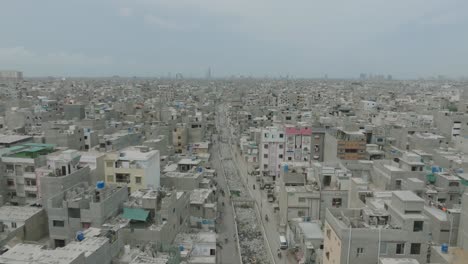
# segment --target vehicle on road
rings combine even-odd
[[[288,248],[288,244],[285,236],[284,235],[280,235],[279,237],[280,245],[280,249],[286,249]]]

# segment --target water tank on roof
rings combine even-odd
[[[180,252],[184,251],[184,246],[183,245],[179,245],[179,250]]]
[[[285,173],[287,173],[289,169],[289,168],[288,164],[284,164],[283,168]]]
[[[85,237],[83,232],[82,231],[78,231],[76,234],[76,240],[81,242],[82,241],[83,241]]]
[[[203,168],[202,167],[198,167],[197,170],[200,174],[203,170]]]
[[[448,252],[448,244],[444,243],[441,245],[441,252],[447,254]]]
[[[440,172],[440,168],[437,166],[432,166],[432,173],[435,173]]]
[[[100,190],[104,189],[105,185],[105,182],[103,181],[98,181],[96,184],[96,189]]]

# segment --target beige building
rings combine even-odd
[[[123,186],[128,186],[130,194],[133,190],[144,189],[157,189],[160,185],[160,159],[158,150],[149,150],[149,148],[145,146],[138,146],[136,147],[130,147],[118,152],[115,152],[108,154],[105,160],[105,179],[106,183],[114,183]]]

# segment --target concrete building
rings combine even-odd
[[[468,251],[468,192],[466,192],[462,195],[461,212],[460,217],[460,221],[458,237],[458,241],[457,246],[467,251]]]
[[[354,132],[342,130],[338,130],[336,134],[337,146],[337,155],[339,159],[346,160],[360,160],[365,159],[366,153],[366,139],[365,135],[361,132],[356,131]]]
[[[150,242],[157,244],[171,244],[178,233],[183,232],[187,230],[190,213],[189,207],[190,197],[188,192],[170,191],[172,192],[148,190],[140,190],[132,193],[128,200],[124,205],[124,211],[121,218],[128,220],[127,225],[121,232],[125,243],[139,244],[144,244]],[[122,225],[122,223],[117,221],[114,225]]]
[[[77,150],[65,150],[52,153],[47,156],[46,164],[43,166],[35,170],[35,177],[37,180],[37,184],[39,192],[38,198],[41,198],[41,202],[43,205],[47,205],[47,200],[52,196],[74,186],[79,183],[85,182],[90,183],[91,177],[90,167],[86,165],[82,166],[80,163],[81,156]]]
[[[306,162],[311,160],[312,128],[305,126],[300,126],[285,125],[285,132],[286,136],[284,154],[285,158],[283,159],[286,161],[304,161]],[[320,146],[318,145],[316,146],[314,145],[318,153]]]
[[[64,112],[64,118],[67,120],[81,120],[85,118],[85,105],[83,104],[66,104],[63,106]]]
[[[119,214],[123,204],[128,199],[128,193],[126,188],[121,188],[115,185],[109,185],[102,187],[90,187],[85,183],[80,183],[52,197],[47,200],[47,208],[49,223],[50,242],[53,247],[63,247],[74,239],[77,232],[92,227],[100,227],[109,219]]]
[[[287,228],[286,235],[287,240],[289,248],[297,248],[298,250],[295,254],[298,259],[300,259],[300,263],[309,264],[321,263],[323,244],[324,237],[323,236],[323,232],[321,228],[322,223],[319,221],[310,221],[312,222],[304,221],[301,217],[290,222]]]
[[[0,256],[0,263],[49,263],[72,264],[84,264],[99,263],[108,264],[112,263],[113,258],[117,257],[123,245],[118,233],[113,230],[91,228],[83,232],[82,240],[74,241],[63,247],[52,249],[45,249],[43,245],[29,244],[18,244],[4,254]]]
[[[188,131],[187,124],[185,123],[177,123],[173,130],[172,136],[172,140],[173,144],[176,153],[181,153],[185,152],[186,148],[187,145],[189,141],[188,138]]]
[[[128,147],[140,145],[142,141],[142,135],[139,133],[127,130],[123,130],[110,134],[106,134],[99,138],[99,145],[98,147],[99,151],[105,152],[118,151]]]
[[[182,249],[180,253],[182,261],[186,261],[187,263],[206,264],[215,264],[216,262],[217,247],[216,242],[216,233],[212,232],[199,232],[197,233],[181,233],[177,235],[174,242],[178,247]]]
[[[34,203],[40,198],[40,191],[36,169],[45,165],[46,165],[46,155],[55,151],[55,146],[47,144],[26,143],[22,145],[12,147],[7,150],[7,154],[4,154],[1,158],[5,171],[6,183],[5,200],[13,203],[22,205],[30,203]]]
[[[160,159],[158,150],[151,150],[145,146],[138,146],[136,147],[130,147],[117,152],[109,153],[105,160],[105,175],[107,183],[115,183],[121,186],[126,186],[129,188],[129,192],[140,189],[156,189],[160,187]]]
[[[37,241],[43,238],[48,234],[47,217],[45,210],[43,208],[33,207],[7,206],[0,206],[0,219],[1,227],[0,232],[0,247],[6,245],[9,241],[15,237],[21,241]]]
[[[210,189],[194,189],[190,194],[190,226],[200,229],[206,230],[215,230],[215,221],[217,217],[216,196],[214,190]]]
[[[334,263],[376,263],[381,257],[398,258],[414,258],[422,264],[427,263],[429,225],[427,217],[423,214],[424,200],[409,191],[394,191],[391,200],[378,207],[368,207],[361,209],[327,209],[326,215],[323,260],[323,264]]]
[[[428,217],[431,237],[432,242],[439,245],[446,244],[450,246],[457,246],[459,228],[460,222],[460,209],[449,209],[445,211],[432,206],[424,206],[424,214]]]
[[[285,145],[286,139],[284,129],[277,127],[268,127],[264,129],[263,128],[262,133],[260,147],[260,169],[266,177],[271,177],[273,181],[279,175],[281,164],[285,159],[284,155],[285,151]]]
[[[64,147],[77,150],[84,150],[85,148],[84,132],[83,128],[79,127],[68,122],[56,122],[51,124],[49,128],[45,129],[44,134],[45,142],[49,144],[54,144],[60,147]]]

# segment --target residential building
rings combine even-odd
[[[46,155],[56,151],[54,145],[46,144],[26,143],[26,144],[15,146],[7,149],[7,153],[2,156],[1,159],[5,169],[6,185],[5,196],[5,200],[14,204],[18,204],[22,205],[35,203],[40,198],[40,191],[38,182],[38,178],[36,174],[36,169],[45,165],[46,165]]]
[[[129,188],[129,192],[140,189],[156,189],[160,187],[160,159],[158,150],[151,150],[145,146],[138,146],[134,147],[130,147],[117,152],[113,152],[108,154],[105,160],[105,179],[106,183],[115,183],[121,186],[125,186]]]
[[[374,263],[382,257],[395,258],[414,258],[422,264],[427,263],[429,232],[428,218],[423,213],[425,201],[410,191],[394,191],[391,200],[378,207],[367,207],[360,209],[327,209],[326,215],[323,257],[323,264],[336,263]]]
[[[260,147],[260,170],[263,172],[264,176],[271,177],[273,181],[279,175],[281,164],[285,159],[285,145],[286,139],[284,129],[277,127],[268,127],[264,129],[263,128],[262,133]]]
[[[346,160],[361,160],[366,158],[366,136],[362,132],[356,131],[346,131],[341,129],[336,132],[337,148],[337,155],[339,159]]]
[[[50,238],[50,242],[53,247],[62,247],[75,239],[77,232],[92,227],[100,227],[109,219],[119,214],[123,204],[128,199],[128,193],[127,188],[122,188],[115,185],[106,185],[102,182],[97,182],[96,187],[90,186],[86,183],[80,183],[68,189],[53,196],[47,200],[47,207]]]

